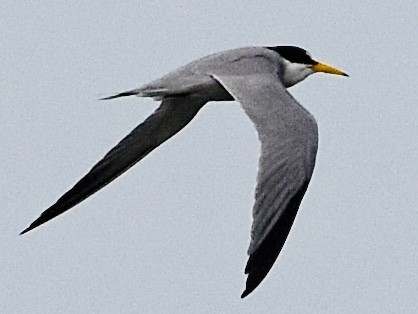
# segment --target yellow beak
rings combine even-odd
[[[318,62],[318,63],[312,66],[312,68],[314,71],[315,72],[320,72],[338,75],[346,76],[348,77],[349,75],[340,70],[323,63]]]

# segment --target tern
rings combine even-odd
[[[22,234],[34,229],[78,204],[111,182],[187,125],[208,101],[238,101],[254,125],[261,145],[261,151],[253,211],[253,222],[251,230],[251,239],[248,251],[249,258],[245,270],[247,275],[246,288],[240,298],[246,297],[262,282],[274,264],[286,240],[313,173],[318,145],[318,128],[314,117],[292,97],[286,89],[300,82],[313,73],[320,72],[345,76],[349,76],[340,70],[320,62],[314,60],[306,50],[293,46],[275,46],[271,47],[248,47],[229,50],[204,57],[179,68],[160,78],[138,88],[101,99],[112,99],[127,96],[151,97],[162,102],[154,112],[113,148],[82,178],[54,204],[44,211]]]

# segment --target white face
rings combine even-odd
[[[314,72],[312,68],[312,65],[302,64],[289,62],[288,60],[284,59],[285,68],[284,71],[283,82],[286,88],[294,85],[298,83],[303,80]]]

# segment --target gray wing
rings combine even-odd
[[[135,128],[132,132],[123,139],[100,160],[94,167],[54,204],[42,213],[28,228],[20,233],[23,234],[37,227],[68,210],[84,200],[108,184],[130,168],[157,147],[175,134],[188,124],[205,103],[200,99],[186,96],[164,99],[158,109],[141,124]]]
[[[245,290],[241,297],[245,297],[255,289],[265,277],[275,262],[286,240],[311,177],[315,162],[318,138],[317,126],[314,119],[286,90],[276,75],[267,73],[242,76],[213,75],[221,84],[243,107],[246,113],[255,125],[261,144],[261,153],[253,213],[253,221],[250,246],[248,251],[249,257],[245,271],[248,276]]]

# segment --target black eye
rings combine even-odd
[[[293,63],[305,64],[309,65],[313,65],[317,64],[317,62],[313,60],[307,51],[301,48],[293,46],[278,46],[274,47],[265,47],[276,52],[281,56],[287,60]]]

